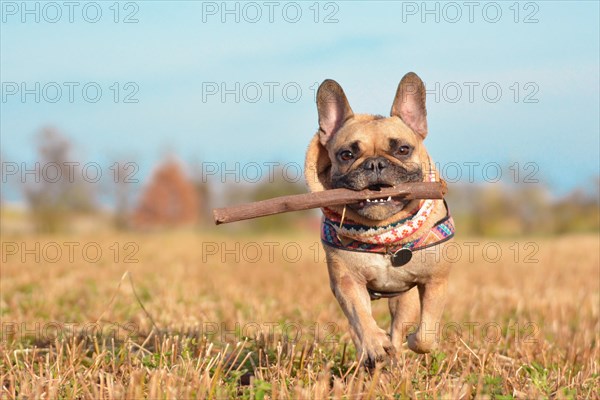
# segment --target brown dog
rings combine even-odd
[[[416,330],[408,336],[408,347],[418,353],[428,352],[437,344],[440,319],[444,308],[450,265],[442,260],[440,250],[454,234],[454,227],[444,202],[437,200],[403,202],[397,199],[387,198],[323,209],[322,239],[326,254],[331,288],[351,326],[351,334],[359,356],[369,368],[378,362],[385,361],[401,347],[411,325],[418,321]],[[308,148],[305,165],[306,180],[311,192],[342,187],[357,190],[368,188],[375,189],[410,181],[427,181],[440,179],[423,144],[427,131],[424,84],[415,73],[407,73],[399,84],[389,117],[354,114],[340,85],[332,80],[326,80],[320,86],[317,95],[319,128]],[[388,296],[392,320],[390,334],[378,327],[371,314],[370,300]]]

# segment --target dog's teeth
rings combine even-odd
[[[391,196],[390,196],[386,199],[382,199],[384,198],[378,199],[367,199],[366,202],[371,203],[382,203],[386,202],[391,201]]]

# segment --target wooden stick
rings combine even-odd
[[[351,204],[366,200],[392,197],[404,200],[423,199],[442,199],[447,190],[445,182],[415,182],[407,183],[391,188],[383,188],[379,191],[373,190],[354,191],[349,189],[335,189],[304,194],[283,196],[261,201],[222,208],[213,209],[213,216],[216,225],[282,213],[331,206]]]

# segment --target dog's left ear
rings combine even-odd
[[[425,100],[426,96],[424,84],[417,74],[413,72],[409,72],[401,80],[398,87],[391,111],[391,115],[398,117],[416,133],[424,139],[427,134],[427,125]]]

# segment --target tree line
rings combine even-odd
[[[131,178],[131,163],[116,162],[111,167],[111,179],[107,182],[92,185],[81,170],[82,164],[73,162],[75,147],[69,139],[55,129],[45,128],[36,137],[36,163],[43,166],[50,165],[54,167],[52,179],[13,179],[12,184],[21,193],[26,205],[27,215],[35,231],[41,233],[58,233],[68,231],[77,216],[108,215],[112,228],[122,230],[148,230],[190,227],[203,227],[212,224],[211,210],[212,206],[254,201],[284,195],[306,192],[304,184],[283,179],[282,174],[275,174],[279,179],[265,179],[253,184],[229,184],[217,195],[214,190],[215,184],[202,178],[197,166],[183,163],[174,156],[167,157],[156,166],[146,181]],[[586,188],[577,188],[557,199],[544,184],[451,184],[447,200],[460,234],[482,236],[548,235],[575,232],[598,232],[600,225],[600,210],[599,205],[600,177],[596,177]],[[234,229],[265,231],[299,229],[318,226],[318,212],[309,212],[278,215],[247,222]],[[3,168],[3,185],[8,182],[8,168]],[[6,205],[2,201],[2,208],[6,210]]]

